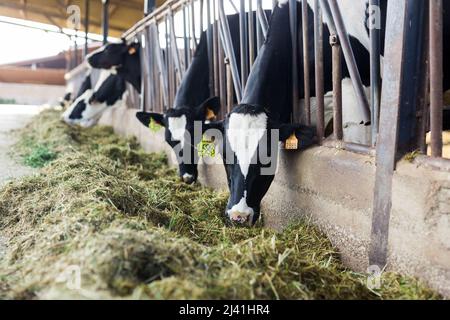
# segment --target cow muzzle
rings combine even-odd
[[[247,205],[245,198],[243,198],[238,204],[234,205],[231,209],[227,211],[227,213],[231,221],[235,223],[242,224],[242,225],[247,224],[251,226],[253,224],[254,210]]]

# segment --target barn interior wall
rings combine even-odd
[[[346,265],[357,271],[366,272],[368,265],[368,252],[371,227],[371,218],[375,169],[374,158],[325,147],[316,147],[301,153],[282,151],[277,177],[263,203],[264,221],[267,227],[274,228],[279,230],[301,218],[307,217],[324,231],[339,250]],[[393,191],[393,203],[390,226],[389,247],[389,263],[387,269],[399,271],[421,278],[444,295],[450,298],[450,173],[433,170],[403,160],[398,166],[394,176]],[[164,141],[163,131],[153,133],[138,122],[135,117],[136,110],[121,108],[107,111],[100,124],[112,125],[118,133],[127,136],[136,136],[148,152],[165,151],[173,161],[173,153]],[[200,182],[206,185],[218,189],[227,189],[223,165],[210,165],[200,164]]]

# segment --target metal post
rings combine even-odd
[[[170,34],[170,47],[172,55],[172,60],[174,64],[176,76],[179,83],[180,82],[184,73],[184,69],[182,66],[177,43],[175,32],[175,26],[174,22],[173,13],[171,9],[168,15]]]
[[[383,83],[380,113],[380,128],[377,145],[376,160],[377,166],[374,191],[374,197],[370,251],[369,256],[369,263],[383,269],[387,262],[389,229],[390,214],[392,205],[392,191],[393,173],[396,162],[399,119],[401,100],[401,88],[403,79],[403,58],[405,50],[405,40],[406,26],[409,22],[406,12],[407,1],[388,1],[386,36],[386,48],[384,64]]]
[[[370,27],[370,40],[371,44],[370,53],[370,59],[371,71],[370,75],[371,79],[371,113],[372,135],[372,146],[375,146],[377,138],[379,126],[379,109],[380,105],[381,85],[381,43],[380,30],[374,25],[372,20]],[[372,8],[380,8],[380,0],[370,0],[370,4]]]
[[[442,71],[443,59],[443,7],[442,0],[430,0],[430,82],[430,94],[431,140],[431,157],[442,157],[443,139],[442,140],[443,120],[443,69]]]
[[[85,0],[85,18],[84,22],[85,36],[84,55],[85,58],[89,53],[88,42],[89,24],[90,6],[90,2],[89,0]]]
[[[332,47],[333,78],[333,118],[334,138],[337,140],[343,140],[343,125],[342,102],[342,57],[341,49],[337,35],[333,34],[330,38],[330,44]]]
[[[147,16],[153,12],[155,8],[155,0],[145,0],[144,5],[144,15]]]
[[[322,11],[320,5],[319,0],[315,0],[314,5],[314,35],[315,57],[315,76],[316,92],[317,114],[317,125],[316,123],[317,131],[317,135],[319,140],[319,144],[321,144],[323,140],[325,131],[324,108],[324,81],[323,58],[323,24]]]
[[[248,74],[248,37],[247,20],[245,8],[245,0],[240,0],[239,26],[240,30],[240,45],[241,67],[241,76],[242,86],[245,87],[247,82]]]
[[[359,104],[362,109],[363,115],[362,123],[366,124],[370,124],[371,117],[370,114],[369,102],[368,101],[364,91],[363,86],[356,62],[350,43],[349,37],[346,31],[345,25],[342,16],[341,16],[339,7],[336,0],[328,0],[330,8],[337,31],[342,48],[343,53],[347,64],[352,81],[353,87]]]
[[[169,104],[168,93],[169,92],[167,80],[167,69],[165,64],[164,59],[159,40],[159,33],[158,28],[155,21],[150,27],[150,29],[154,42],[155,46],[154,46],[156,61],[159,71],[161,80],[162,88],[163,103],[166,107]]]
[[[210,95],[214,95],[215,88],[214,83],[214,53],[213,34],[213,30],[211,18],[211,0],[206,0],[207,16],[207,40],[209,68],[209,81]]]
[[[248,29],[248,34],[249,34],[248,38],[249,44],[249,68],[251,69],[253,66],[255,58],[255,22],[253,8],[253,3],[252,5],[253,0],[248,0],[249,8]]]
[[[231,70],[234,86],[236,93],[238,104],[241,100],[242,96],[242,89],[237,66],[236,58],[234,52],[233,43],[231,37],[229,25],[225,13],[223,1],[219,1],[219,15],[221,26],[223,42],[226,49],[227,57],[231,65]]]
[[[302,1],[302,19],[303,41],[303,65],[304,75],[303,73],[304,81],[304,104],[305,108],[304,112],[306,125],[311,125],[311,115],[310,92],[310,67],[309,44],[309,22],[308,5],[307,1]]]
[[[191,13],[190,22],[192,29],[192,35],[191,37],[193,45],[193,49],[196,50],[197,45],[196,34],[196,28],[195,9],[195,0],[191,0],[191,5],[190,9]]]
[[[297,61],[298,53],[298,33],[297,4],[297,0],[289,0],[289,10],[290,30],[291,34],[292,54],[292,97],[293,101],[292,110],[293,111],[292,116],[294,122],[299,122],[300,120],[299,99],[298,86],[299,88],[298,69],[298,59]]]
[[[102,0],[102,22],[103,40],[103,44],[107,44],[108,40],[109,28],[109,5],[110,1],[108,0]]]

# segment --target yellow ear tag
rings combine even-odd
[[[149,128],[152,132],[156,133],[160,131],[162,127],[161,125],[156,122],[152,117],[149,124]]]
[[[214,141],[206,138],[204,135],[201,141],[197,146],[198,154],[198,156],[202,158],[207,157],[209,157],[214,158],[216,154],[215,145]]]
[[[206,111],[206,120],[210,120],[208,121],[215,120],[216,118],[216,116],[214,112],[209,108],[207,108]]]
[[[129,55],[132,55],[136,54],[137,51],[135,47],[130,47],[128,51]]]
[[[285,149],[290,150],[297,150],[299,145],[299,142],[294,132],[285,142]]]

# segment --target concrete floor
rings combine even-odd
[[[10,180],[27,175],[32,174],[33,170],[20,164],[15,160],[11,158],[10,154],[11,148],[16,141],[16,139],[11,131],[19,129],[25,126],[29,123],[33,116],[41,111],[43,107],[33,106],[7,105],[0,105],[0,187]],[[0,233],[0,258],[3,256],[6,243],[5,239]]]
[[[0,186],[12,179],[33,173],[32,169],[26,167],[18,163],[13,159],[11,158],[10,153],[12,145],[16,142],[16,139],[12,133],[12,131],[24,127],[32,118],[35,115],[41,111],[43,107],[33,106],[9,105],[0,105]]]

